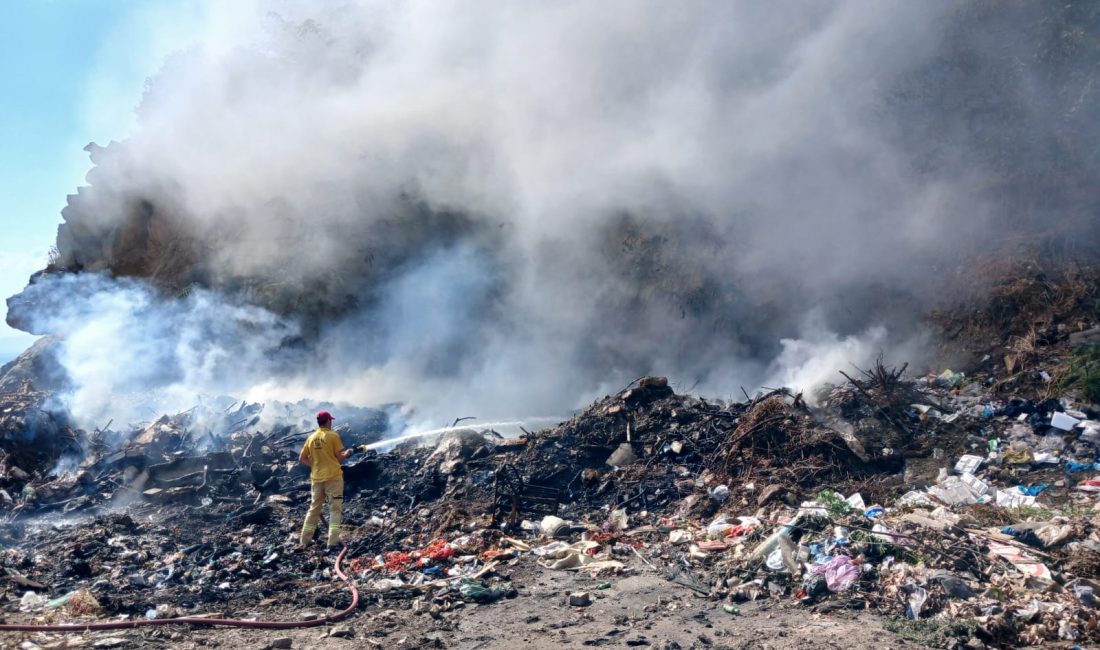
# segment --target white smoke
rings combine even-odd
[[[193,408],[200,397],[240,393],[280,369],[272,355],[294,330],[273,315],[257,307],[230,305],[211,292],[196,288],[183,297],[165,300],[140,281],[110,279],[100,274],[49,276],[29,286],[22,296],[34,304],[33,329],[59,335],[56,357],[68,373],[69,386],[58,395],[78,424],[92,430],[114,420],[119,426]]]
[[[529,3],[359,0],[324,1],[207,2],[193,44],[168,59],[141,101],[137,131],[90,174],[97,216],[124,215],[133,196],[148,199],[203,245],[201,270],[213,287],[247,285],[257,277],[290,287],[322,287],[326,300],[348,308],[313,314],[314,343],[305,356],[271,356],[300,323],[198,291],[176,305],[125,282],[50,317],[45,329],[66,333],[64,362],[73,377],[73,407],[91,418],[119,405],[113,395],[150,383],[184,404],[189,392],[235,391],[252,399],[332,399],[364,404],[407,402],[436,424],[464,415],[504,418],[569,410],[644,373],[669,374],[679,386],[726,396],[770,381],[807,389],[886,346],[885,313],[855,305],[861,325],[839,330],[823,315],[806,328],[805,311],[853,308],[849,289],[873,282],[917,292],[921,264],[960,247],[988,221],[989,209],[969,188],[980,170],[958,166],[934,175],[915,176],[884,115],[883,97],[894,81],[933,56],[948,4],[898,0],[766,3],[625,1]]]

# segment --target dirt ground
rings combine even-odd
[[[290,630],[216,629],[168,627],[68,635],[22,634],[8,633],[0,637],[0,648],[66,647],[171,648],[267,648],[276,639],[290,637],[293,648],[449,648],[465,650],[524,647],[535,649],[590,647],[652,647],[664,650],[696,648],[741,648],[785,650],[799,648],[915,648],[924,646],[903,640],[883,627],[882,620],[870,614],[843,611],[820,615],[789,601],[765,600],[738,604],[739,614],[731,614],[687,588],[669,582],[646,567],[621,576],[595,578],[571,571],[550,571],[537,566],[531,558],[525,558],[510,573],[519,595],[487,605],[470,604],[433,616],[415,612],[410,598],[384,598],[366,592],[358,612],[335,626]],[[593,597],[589,607],[571,607],[565,603],[569,593],[587,590]],[[262,611],[262,618],[290,617],[303,614],[275,605]],[[329,637],[331,630],[347,626],[353,630],[354,638]]]

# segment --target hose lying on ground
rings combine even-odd
[[[150,626],[185,624],[183,625],[220,626],[271,629],[285,629],[314,627],[338,621],[346,617],[357,608],[359,595],[356,587],[341,570],[341,561],[349,549],[345,546],[336,557],[334,567],[335,574],[348,585],[352,596],[350,605],[345,609],[330,615],[316,619],[295,621],[257,621],[195,617],[181,617],[160,619],[125,621],[102,623],[46,625],[20,624],[0,624],[0,631],[49,632],[76,632],[125,629]]]

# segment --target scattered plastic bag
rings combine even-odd
[[[1029,507],[1034,505],[1036,501],[1036,497],[1023,494],[1014,488],[1003,490],[998,490],[996,494],[996,498],[995,502],[997,506],[1005,508],[1012,508]]]
[[[727,534],[730,536],[735,536],[748,533],[761,525],[760,519],[754,516],[741,516],[737,517],[739,524]]]
[[[897,533],[893,530],[879,523],[875,523],[872,528],[873,536],[877,539],[885,543],[906,546],[913,542],[907,537]]]
[[[1037,496],[1042,492],[1050,487],[1050,484],[1044,483],[1036,484],[1026,487],[1021,485],[1016,488],[1020,493],[1029,496]]]
[[[866,509],[866,505],[860,493],[856,492],[849,496],[845,501],[854,509],[858,511]]]
[[[837,546],[843,546],[849,544],[850,541],[849,536],[849,530],[845,527],[837,525],[833,529],[833,544]]]
[[[957,576],[944,572],[937,571],[931,579],[937,582],[942,586],[949,597],[964,600],[970,599],[976,595],[973,589],[962,579]]]
[[[826,564],[814,566],[813,573],[824,575],[828,590],[835,593],[846,590],[853,584],[860,574],[860,568],[852,562],[850,557],[846,555],[841,555],[833,558]]]
[[[1081,603],[1086,606],[1095,609],[1100,604],[1097,600],[1096,595],[1096,589],[1094,585],[1083,579],[1072,585],[1072,591]]]
[[[755,579],[732,588],[729,595],[736,601],[755,601],[765,592],[764,580],[760,579]]]
[[[64,595],[49,601],[45,605],[46,608],[56,608],[66,604],[75,596],[80,592],[76,591],[72,591]]]
[[[1011,536],[1021,542],[1030,546],[1037,547],[1042,546],[1042,543],[1033,530],[1022,526],[1018,528],[1010,526],[1001,529],[1002,533]]]
[[[786,566],[783,560],[782,549],[777,547],[768,555],[765,564],[770,570],[781,573],[787,572]]]
[[[618,509],[611,512],[608,519],[608,525],[611,530],[616,531],[622,531],[627,529],[629,525],[629,519],[625,509]]]
[[[563,547],[556,547],[552,550],[547,548],[555,545],[553,544],[533,550],[537,555],[542,555],[543,559],[538,562],[543,567],[556,570],[577,568],[596,562],[596,553],[601,546],[598,542],[584,541],[570,545],[563,545]],[[539,553],[540,549],[544,552]]]
[[[669,538],[669,542],[673,544],[680,544],[692,542],[694,538],[693,532],[687,530],[680,529],[676,530],[670,531]]]
[[[1035,530],[1036,535],[1042,543],[1043,548],[1048,548],[1060,545],[1068,541],[1075,531],[1074,527],[1070,524],[1065,524],[1049,523],[1049,524],[1038,526]]]
[[[933,507],[935,505],[926,493],[915,490],[911,490],[900,497],[897,502],[898,507],[910,506],[925,507]]]
[[[1100,492],[1100,479],[1089,479],[1077,485],[1078,490],[1089,492]]]
[[[20,601],[20,611],[32,611],[37,610],[45,606],[49,599],[45,596],[32,591],[26,591]]]
[[[823,504],[817,501],[805,501],[800,504],[799,513],[800,516],[815,517],[819,517],[823,518],[828,517],[828,510]]]
[[[936,377],[934,383],[938,386],[946,388],[953,388],[957,386],[965,379],[965,375],[962,373],[955,373],[950,369],[946,369]]]
[[[710,523],[707,528],[707,537],[710,539],[720,539],[726,536],[729,530],[734,528],[734,524],[730,523],[726,515],[722,513]]]
[[[795,592],[795,597],[804,602],[813,602],[828,591],[826,581],[823,576],[810,572],[804,578],[800,589]]]
[[[908,601],[908,605],[907,616],[913,620],[919,619],[921,611],[927,599],[927,589],[914,585],[911,590]]]
[[[1022,574],[1030,578],[1036,578],[1045,582],[1053,581],[1053,577],[1048,567],[1042,563],[1030,553],[1017,547],[992,540],[987,540],[991,554],[1005,559],[1015,567]]]
[[[1096,446],[1100,446],[1100,423],[1093,421],[1088,421],[1083,424],[1084,428],[1083,432],[1079,435],[1078,439],[1083,442]]]
[[[1059,435],[1052,433],[1042,437],[1039,443],[1039,449],[1045,451],[1060,451],[1066,448],[1065,440]]]
[[[515,590],[511,582],[502,581],[496,582],[492,582],[487,586],[468,578],[462,578],[460,582],[458,589],[462,596],[476,602],[483,603],[492,602],[502,597],[507,596],[515,592]]]
[[[1073,473],[1091,471],[1098,468],[1096,463],[1080,463],[1072,461],[1067,461],[1066,466],[1066,471],[1069,473]]]
[[[563,541],[556,541],[539,547],[534,548],[530,551],[537,556],[548,556],[552,557],[571,548],[570,544]]]
[[[934,497],[943,503],[949,505],[972,504],[977,503],[977,497],[973,492],[970,487],[963,482],[960,478],[951,476],[944,481],[928,489],[928,494]]]
[[[373,580],[370,584],[371,590],[380,593],[384,593],[404,586],[407,584],[399,579],[383,579],[385,578]]]

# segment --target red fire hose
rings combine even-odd
[[[223,626],[249,628],[284,629],[314,627],[337,621],[346,617],[357,608],[359,595],[356,587],[341,570],[341,561],[348,550],[346,545],[335,559],[334,570],[337,576],[346,583],[352,594],[351,604],[345,609],[325,617],[311,620],[291,621],[256,621],[194,617],[185,617],[100,623],[54,625],[0,624],[0,631],[47,632],[79,632],[99,630],[113,630],[152,626],[181,624],[207,626]]]

